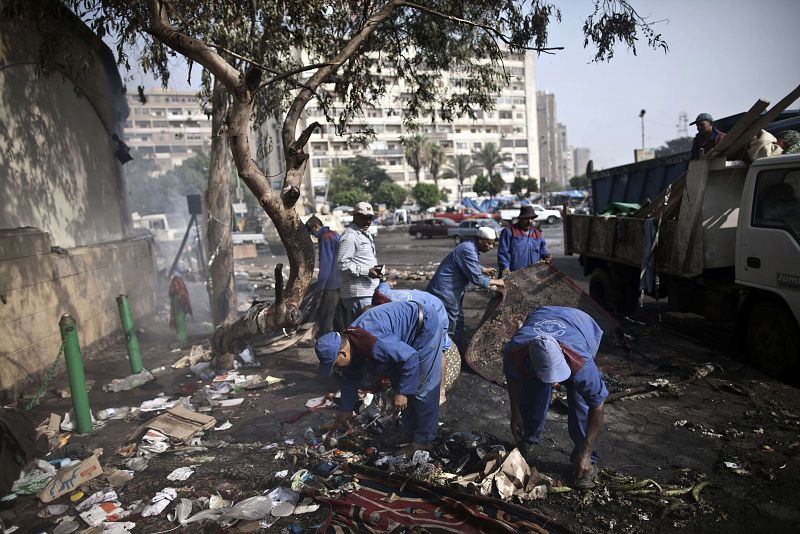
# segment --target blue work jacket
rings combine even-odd
[[[546,306],[529,313],[523,325],[504,347],[503,356],[504,373],[509,381],[538,380],[528,362],[528,353],[525,349],[533,338],[542,335],[553,336],[564,351],[566,361],[572,372],[570,378],[578,395],[582,396],[590,408],[595,408],[604,402],[608,392],[595,363],[594,358],[599,348],[603,332],[597,324],[588,314],[575,308],[552,306]]]
[[[319,253],[319,268],[318,281],[319,287],[323,290],[334,290],[340,288],[340,275],[335,263],[336,257],[336,252],[340,237],[338,233],[332,230],[326,225],[313,234],[318,239]]]
[[[358,388],[368,369],[388,373],[396,392],[405,395],[412,395],[424,400],[430,393],[438,396],[441,381],[442,329],[437,313],[423,304],[423,329],[417,334],[419,308],[415,302],[392,302],[368,309],[351,324],[351,328],[361,328],[376,338],[371,354],[353,358],[350,365],[344,368],[341,392],[341,411],[352,411],[357,400]]]
[[[419,302],[424,306],[434,310],[439,318],[443,333],[444,338],[443,343],[443,351],[449,349],[452,344],[448,334],[449,319],[443,304],[439,298],[425,291],[413,289],[393,289],[387,282],[382,282],[376,290],[394,302]]]
[[[500,272],[506,270],[515,271],[538,263],[540,259],[548,254],[546,242],[540,230],[532,227],[527,231],[522,230],[516,223],[505,228],[501,231],[498,249],[498,261]]]
[[[459,310],[462,302],[467,284],[472,283],[483,288],[487,288],[491,279],[481,273],[482,267],[479,261],[479,252],[474,240],[461,242],[442,262],[425,290],[439,298],[447,309]]]

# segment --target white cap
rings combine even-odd
[[[479,228],[476,237],[479,238],[489,240],[496,240],[496,233],[494,229],[489,227],[484,226]]]
[[[370,203],[366,202],[360,202],[356,204],[354,213],[358,214],[365,215],[374,215],[373,208]]]

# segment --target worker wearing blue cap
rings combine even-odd
[[[343,424],[349,420],[355,407],[359,386],[368,370],[388,373],[395,391],[394,406],[402,415],[403,430],[411,436],[411,450],[429,449],[436,436],[439,416],[439,390],[441,382],[442,330],[438,316],[434,310],[418,302],[394,302],[368,309],[340,334],[332,332],[320,337],[316,344],[316,354],[320,361],[320,372],[329,377],[335,367],[342,368],[341,404],[336,423]]]
[[[440,389],[440,405],[446,401],[445,386],[449,387],[455,378],[447,374],[448,368],[456,375],[460,372],[460,354],[456,350],[448,352],[453,345],[448,334],[449,321],[446,309],[439,298],[425,291],[413,289],[395,289],[387,282],[381,282],[373,293],[372,305],[376,306],[392,302],[419,302],[424,306],[435,311],[439,319],[442,330],[443,340],[442,352],[443,350],[442,367],[443,383]],[[451,377],[449,382],[444,377]]]
[[[561,383],[566,387],[568,400],[568,431],[575,446],[570,457],[574,467],[575,487],[585,489],[593,487],[597,472],[596,464],[598,457],[594,449],[602,426],[605,400],[608,393],[594,360],[603,332],[593,319],[581,310],[566,307],[546,306],[529,313],[523,325],[505,346],[503,353],[503,367],[507,379],[511,410],[511,430],[526,461],[533,464],[533,451],[530,445],[540,442],[551,399],[552,384]]]

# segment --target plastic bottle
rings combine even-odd
[[[97,420],[105,420],[115,418],[122,418],[132,410],[128,407],[122,407],[120,408],[111,408],[100,410],[96,415]]]
[[[311,427],[305,428],[304,437],[305,441],[307,445],[315,446],[315,445],[319,444],[319,440],[316,435],[314,431]]]

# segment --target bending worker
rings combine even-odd
[[[596,464],[598,457],[594,449],[603,423],[604,403],[608,393],[594,360],[603,332],[589,315],[574,308],[546,306],[529,313],[523,325],[504,348],[503,365],[508,387],[511,409],[511,431],[521,452],[530,465],[535,459],[531,445],[540,442],[551,399],[552,384],[561,383],[566,387],[568,400],[568,430],[575,447],[570,456],[574,466],[575,488],[586,489],[593,487],[597,474]]]
[[[446,399],[445,391],[454,382],[460,371],[460,355],[450,339],[448,333],[448,320],[447,313],[440,299],[427,292],[414,289],[395,289],[387,282],[382,282],[376,289],[372,301],[372,306],[377,306],[391,302],[418,302],[427,308],[434,310],[439,319],[443,337],[442,380],[442,386],[440,390],[440,404],[444,403]],[[448,367],[451,372],[448,374]]]
[[[508,226],[501,231],[498,252],[498,261],[501,277],[511,272],[537,264],[540,260],[550,264],[551,257],[547,249],[546,242],[540,230],[534,227],[534,221],[536,214],[532,206],[522,206],[516,223]]]
[[[504,286],[504,281],[488,277],[496,275],[496,269],[482,267],[479,261],[479,254],[487,252],[493,247],[497,235],[492,228],[480,227],[474,240],[462,242],[442,261],[427,287],[427,291],[440,299],[444,305],[448,316],[448,332],[452,341],[459,345],[462,341],[464,318],[462,306],[466,285],[471,283],[483,288]]]
[[[346,424],[351,417],[356,404],[359,386],[367,370],[388,373],[395,391],[394,404],[395,410],[402,413],[402,429],[411,436],[411,450],[430,449],[437,433],[439,413],[439,391],[441,380],[441,364],[443,337],[439,319],[435,311],[417,302],[393,302],[368,309],[340,334],[332,332],[320,337],[316,344],[316,353],[321,363],[320,370],[324,376],[329,376],[335,367],[342,368],[341,403],[336,425]]]

